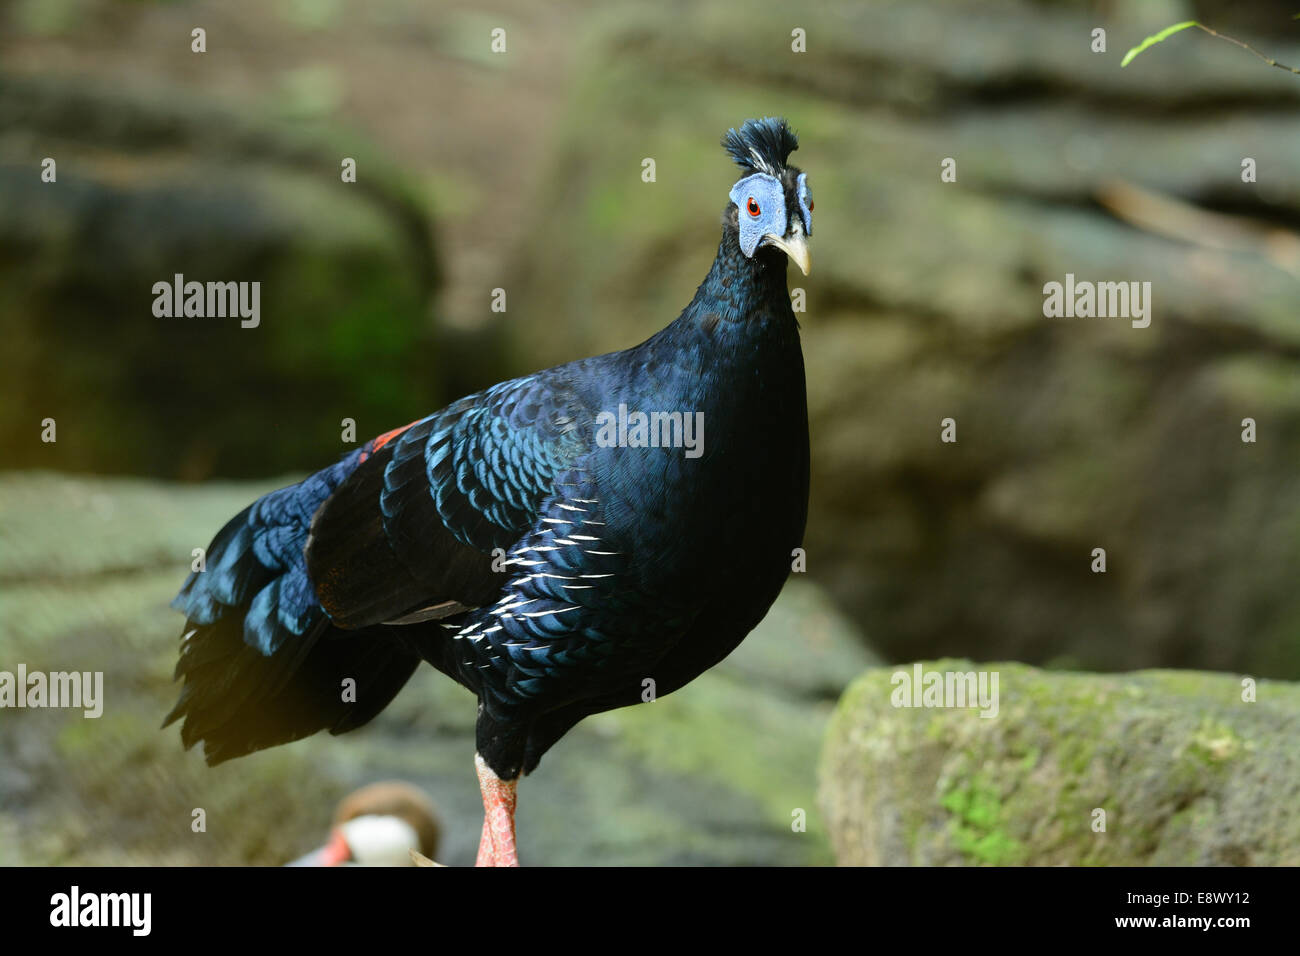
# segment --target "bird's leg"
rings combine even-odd
[[[476,754],[476,765],[485,811],[484,825],[476,865],[483,866],[519,866],[515,841],[514,815],[515,811],[517,779],[505,780],[498,778],[481,756]]]
[[[480,843],[475,864],[476,867],[486,867],[492,865],[492,844],[487,814],[485,813],[483,827],[481,833]]]

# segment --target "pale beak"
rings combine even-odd
[[[769,234],[763,237],[764,244],[769,244],[785,252],[788,256],[801,270],[805,276],[809,274],[811,264],[809,247],[801,226],[797,222],[787,237],[779,237]]]

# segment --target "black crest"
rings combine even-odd
[[[797,137],[783,118],[767,117],[747,120],[739,129],[729,129],[722,139],[722,145],[740,167],[751,172],[762,172],[778,177],[791,153],[799,147]]]

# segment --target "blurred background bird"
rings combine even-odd
[[[504,382],[369,442],[328,469],[258,500],[223,527],[207,550],[207,569],[192,573],[174,603],[187,617],[176,674],[185,684],[166,724],[181,718],[185,746],[202,741],[210,765],[327,729],[336,734],[360,727],[388,705],[423,658],[478,696],[476,763],[485,810],[478,863],[515,866],[515,785],[573,725],[592,713],[653,700],[682,686],[729,654],[766,613],[790,573],[807,517],[809,450],[803,359],[786,281],[787,258],[808,271],[813,201],[806,175],[787,161],[798,140],[783,119],[764,118],[727,131],[722,146],[744,173],[729,191],[716,258],[692,300],[674,322],[639,346]]]
[[[437,856],[441,826],[434,803],[423,790],[403,781],[381,781],[361,788],[347,795],[337,807],[327,843],[286,865],[293,866],[338,866],[345,865],[406,867],[416,865],[412,851],[432,860]]]

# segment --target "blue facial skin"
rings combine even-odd
[[[779,237],[784,236],[787,224],[784,191],[779,181],[774,177],[761,173],[757,173],[736,182],[729,195],[738,208],[739,244],[744,255],[752,257],[763,236],[769,234]],[[758,211],[757,216],[752,213],[751,198]]]
[[[812,212],[811,208],[813,201],[807,181],[807,173],[801,173],[797,179],[797,195],[801,216],[805,229],[805,235],[812,237]]]

